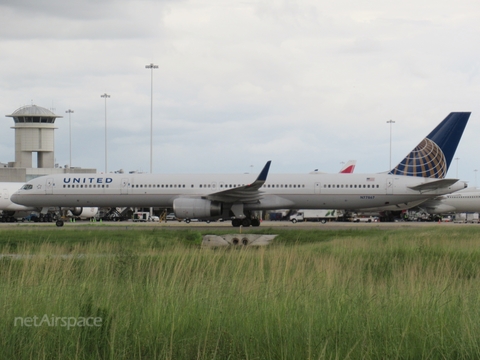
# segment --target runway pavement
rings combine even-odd
[[[298,230],[314,230],[357,229],[371,228],[388,229],[417,227],[436,226],[442,226],[446,227],[457,226],[478,226],[480,229],[480,224],[464,224],[448,222],[443,222],[439,223],[433,222],[373,222],[369,223],[365,222],[356,223],[350,222],[329,222],[325,224],[318,222],[303,222],[294,224],[288,221],[263,221],[259,228],[276,228]],[[184,222],[173,221],[167,222],[135,222],[131,221],[115,222],[100,222],[79,221],[75,222],[65,222],[64,226],[58,229],[75,227],[80,228],[135,228],[144,229],[148,228],[155,229],[195,229],[202,230],[211,229],[234,229],[230,221],[222,222],[213,222],[209,223],[203,222],[192,222],[188,224]],[[20,222],[16,223],[0,223],[0,229],[24,229],[37,227],[38,228],[57,228],[54,222],[49,223],[29,222]],[[253,226],[247,229],[255,229]]]

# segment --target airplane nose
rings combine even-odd
[[[21,204],[17,201],[20,201],[21,197],[19,194],[15,193],[11,195],[10,200],[15,203],[17,204]]]

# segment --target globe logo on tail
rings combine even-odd
[[[410,176],[434,178],[445,178],[447,171],[447,162],[444,153],[436,143],[426,137],[422,142],[415,147],[395,168],[390,171],[390,174]]]

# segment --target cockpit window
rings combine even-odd
[[[33,185],[29,184],[25,184],[22,188],[22,190],[29,190],[33,189]]]

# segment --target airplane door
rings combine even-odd
[[[314,185],[314,193],[317,194],[321,194],[321,184],[318,182],[317,181]]]
[[[127,178],[122,178],[121,183],[121,194],[128,194],[129,190],[129,179]]]
[[[52,178],[47,178],[46,182],[45,191],[46,194],[53,194],[53,184],[54,182]]]
[[[394,183],[394,179],[390,178],[387,179],[386,188],[386,194],[388,195],[392,195],[393,193]]]

